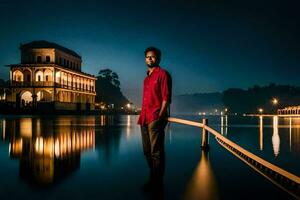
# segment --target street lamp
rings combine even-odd
[[[258,109],[258,110],[261,115],[263,113],[263,109],[261,108]]]
[[[274,98],[272,100],[273,105],[277,105],[278,103],[278,99]]]
[[[273,98],[272,101],[272,103],[274,107],[273,110],[274,108],[274,112],[276,115],[276,109],[279,103],[279,100],[277,98]]]

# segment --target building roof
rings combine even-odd
[[[33,41],[29,43],[23,44],[20,45],[20,49],[23,50],[23,49],[38,48],[53,48],[57,49],[74,56],[81,59],[81,56],[79,55],[74,51],[57,44],[52,42],[50,42],[43,40],[39,40],[37,41]]]

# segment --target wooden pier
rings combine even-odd
[[[197,122],[176,118],[169,117],[168,120],[170,122],[183,124],[197,127],[202,128],[202,149],[207,150],[209,146],[208,141],[208,133],[212,134],[220,145],[237,157],[248,165],[253,169],[273,183],[277,186],[285,191],[297,199],[300,199],[300,177],[297,176],[269,162],[257,156],[238,145],[227,138],[215,130],[208,126],[208,120],[203,118],[203,123]],[[267,115],[270,116],[279,116],[277,115]],[[260,116],[267,116],[265,115],[257,115]]]

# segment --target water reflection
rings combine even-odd
[[[126,134],[127,138],[130,137],[131,131],[131,115],[127,115],[127,119]]]
[[[227,134],[228,124],[228,116],[227,115],[223,116],[225,115],[221,115],[221,134],[224,135],[224,133],[226,137]],[[225,132],[224,131],[225,128]]]
[[[209,160],[209,156],[207,151],[202,151],[201,158],[201,159],[190,181],[187,186],[185,195],[185,199],[190,200],[211,200],[220,199],[219,196],[216,179]]]
[[[290,118],[284,118],[285,125],[286,124],[288,124],[289,130],[289,148],[290,152],[300,152],[300,118],[294,118],[288,117]]]
[[[278,116],[274,116],[273,119],[273,129],[272,142],[274,154],[276,156],[278,156],[280,149],[280,138],[278,132]]]
[[[68,117],[60,117],[55,119],[25,118],[10,120],[2,120],[2,138],[9,141],[9,154],[11,158],[18,159],[20,160],[20,177],[35,184],[42,185],[47,185],[52,184],[66,176],[80,167],[80,155],[82,151],[95,148],[95,126],[90,126],[95,124],[95,117],[88,117],[84,118],[84,122],[85,126],[73,126],[72,124],[76,123],[76,119]],[[64,124],[61,126],[54,126],[57,124]]]
[[[292,151],[291,148],[291,142],[292,136],[291,138],[292,134],[292,120],[290,116],[289,121],[289,141],[290,153]]]
[[[2,124],[1,128],[2,126],[2,140],[5,140],[6,134],[6,130],[5,132],[6,128],[6,120],[5,119],[1,121],[1,126]]]
[[[290,117],[286,118],[280,118],[277,116],[275,116],[270,119],[272,119],[271,124],[272,122],[271,128],[272,126],[272,136],[271,140],[272,144],[273,152],[276,158],[279,155],[280,151],[280,146],[281,138],[282,136],[284,140],[286,138],[288,139],[289,151],[292,152],[300,152],[300,118],[294,118]],[[262,151],[264,147],[264,127],[269,127],[269,125],[268,124],[264,126],[264,119],[261,115],[259,118],[259,149]],[[267,117],[266,120],[268,119]],[[280,134],[279,132],[280,129]]]
[[[263,117],[262,116],[258,117],[260,118],[259,131],[260,132],[259,137],[260,150],[262,151],[263,149]]]
[[[67,116],[41,117],[37,117],[5,118],[0,120],[0,129],[3,141],[8,144],[8,150],[10,158],[20,160],[20,177],[25,180],[36,185],[44,186],[54,184],[76,170],[80,168],[80,161],[82,152],[94,149],[100,159],[106,161],[110,161],[112,156],[117,156],[119,151],[122,132],[123,127],[118,125],[120,122],[120,116],[104,115],[98,116]],[[132,116],[127,116],[126,121],[126,133],[129,138],[132,131]]]
[[[116,120],[114,115],[100,115],[99,118],[99,123],[100,121],[99,125],[104,127],[106,126],[110,126],[115,124]]]
[[[114,115],[100,115],[99,118],[99,125],[101,126],[96,128],[96,146],[97,146],[96,150],[98,154],[100,160],[104,160],[107,164],[108,163],[110,162],[113,155],[118,156],[121,139],[122,131],[122,127],[118,126],[116,126],[116,124],[120,124],[120,116]],[[131,128],[127,126],[127,125],[131,123],[130,121],[128,123],[128,120],[131,120],[131,116],[126,120],[126,133],[131,130]]]

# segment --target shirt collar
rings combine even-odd
[[[152,74],[160,69],[160,66],[155,66],[154,69],[151,74]],[[147,70],[147,76],[149,76],[149,70]]]

